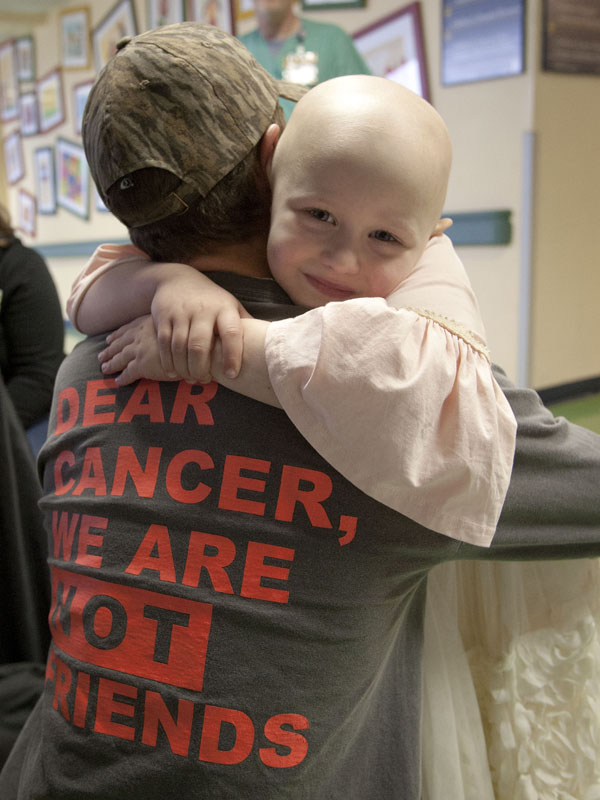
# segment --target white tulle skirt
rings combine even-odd
[[[600,561],[596,559],[553,562],[510,563],[490,562],[460,562],[436,567],[429,580],[425,630],[423,733],[423,800],[600,800]]]

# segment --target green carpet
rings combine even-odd
[[[555,416],[563,416],[572,422],[590,429],[595,432],[600,433],[600,394],[594,394],[583,397],[550,405],[549,407]]]

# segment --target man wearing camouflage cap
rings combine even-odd
[[[105,341],[98,336],[81,343],[67,359],[57,379],[49,439],[41,455],[53,591],[46,689],[0,778],[2,800],[41,798],[119,800],[125,797],[231,800],[361,800],[420,797],[420,677],[426,577],[432,566],[454,558],[557,558],[600,553],[600,516],[594,500],[600,478],[600,437],[551,418],[533,393],[515,389],[497,373],[520,423],[513,483],[493,547],[484,550],[432,533],[362,494],[317,455],[281,412],[216,386],[144,381],[120,389],[102,375],[96,358]],[[263,248],[268,221],[268,190],[262,167],[263,135],[277,116],[278,85],[227,34],[185,23],[141,35],[124,46],[101,74],[87,106],[84,137],[91,169],[105,202],[131,229],[132,238],[159,259],[164,250],[210,273],[255,315],[270,319],[297,313],[269,276]]]

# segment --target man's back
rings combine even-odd
[[[425,574],[434,563],[449,556],[458,543],[429,532],[379,505],[348,484],[309,447],[282,413],[216,386],[142,382],[119,390],[100,374],[96,357],[104,342],[100,338],[79,344],[60,371],[50,439],[42,455],[45,477],[43,506],[51,538],[52,607],[49,619],[54,641],[48,666],[47,698],[30,724],[30,734],[44,742],[39,761],[31,760],[23,777],[32,796],[80,798],[84,786],[90,797],[123,798],[131,785],[143,797],[278,798],[358,798],[388,796],[419,797],[420,663]],[[398,735],[399,722],[410,735]]]

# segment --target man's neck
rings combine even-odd
[[[292,36],[298,32],[301,26],[301,20],[290,10],[284,18],[266,13],[258,15],[257,20],[259,29],[263,37],[269,41],[282,41]]]
[[[198,256],[190,260],[189,264],[200,271],[220,271],[260,278],[272,278],[266,256],[266,236],[258,235],[244,242],[232,244],[224,244],[216,247],[212,253]]]

